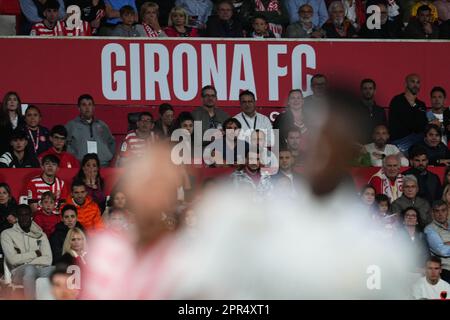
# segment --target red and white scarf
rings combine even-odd
[[[373,177],[377,177],[381,179],[382,194],[386,195],[391,199],[391,203],[397,199],[402,196],[403,190],[403,176],[404,175],[400,174],[396,177],[394,184],[392,184],[390,179],[386,176],[383,170],[384,169],[382,169],[372,176],[371,181]]]
[[[278,0],[272,0],[268,3],[267,8],[264,5],[261,0],[255,0],[256,11],[276,11],[280,12],[280,8],[279,7],[280,5]],[[268,23],[269,27],[269,29],[276,35],[274,36],[280,37],[282,33],[283,29],[282,25],[270,23]]]
[[[145,23],[142,23],[143,26],[146,33],[148,37],[158,37],[159,35],[151,26]]]

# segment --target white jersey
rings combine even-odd
[[[426,279],[426,277],[422,277],[413,285],[412,295],[414,299],[441,299],[441,293],[446,292],[445,296],[450,298],[450,284],[443,280],[439,279],[438,283],[434,285],[430,284]]]

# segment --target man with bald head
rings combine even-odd
[[[383,167],[369,179],[369,184],[375,188],[377,194],[384,194],[390,198],[391,203],[401,197],[403,192],[403,176],[400,172],[401,166],[401,162],[400,158],[398,154],[394,155],[390,155],[386,156],[383,160]]]
[[[423,101],[419,100],[417,96],[420,90],[420,76],[416,74],[409,74],[405,79],[405,91],[392,99],[390,103],[389,116],[389,129],[391,136],[391,143],[394,144],[405,154],[410,147],[417,142],[421,141],[423,137],[423,133],[427,124],[426,110],[426,106]]]

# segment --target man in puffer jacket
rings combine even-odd
[[[31,208],[27,205],[19,205],[17,209],[17,222],[13,227],[2,232],[1,237],[1,243],[5,256],[6,261],[12,273],[12,282],[15,284],[22,284],[24,287],[25,298],[34,300],[36,292],[36,278],[49,277],[54,268],[51,266],[52,260],[52,255],[49,242],[46,235],[38,225],[32,221],[32,213]]]

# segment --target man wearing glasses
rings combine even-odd
[[[68,134],[66,128],[62,125],[55,125],[51,130],[49,139],[52,144],[52,147],[46,151],[40,154],[39,157],[40,163],[44,157],[49,154],[54,155],[59,158],[60,162],[59,167],[62,168],[80,168],[79,162],[76,157],[72,154],[66,151],[66,140]]]
[[[314,11],[313,7],[309,4],[305,4],[300,7],[298,11],[299,19],[297,22],[290,24],[287,28],[286,33],[286,37],[291,38],[321,38],[325,37],[325,32],[319,27],[313,23]]]

